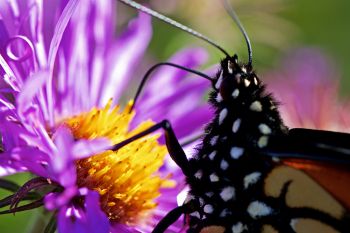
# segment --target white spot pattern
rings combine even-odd
[[[241,119],[239,118],[234,121],[232,129],[233,133],[236,133],[238,131],[241,124]]]
[[[214,159],[217,153],[217,151],[214,151],[209,154],[209,159],[212,160]]]
[[[228,113],[228,111],[225,107],[224,109],[222,109],[219,115],[219,124],[220,126],[223,122],[223,121],[226,117]]]
[[[240,147],[232,147],[230,153],[230,154],[233,159],[237,159],[241,157],[243,155],[244,151],[244,149]]]
[[[229,187],[225,187],[220,193],[220,197],[221,197],[224,202],[225,200],[225,202],[234,198],[235,196],[235,188],[231,186],[227,186]]]
[[[240,92],[239,93],[239,89],[235,89],[232,93],[232,96],[234,99],[238,97]]]
[[[250,174],[245,176],[244,179],[244,188],[246,189],[251,185],[255,183],[260,179],[261,175],[261,173],[259,172],[254,172]]]
[[[217,142],[219,137],[218,135],[213,137],[212,137],[210,141],[210,143],[213,147]]]
[[[259,148],[263,148],[263,147],[267,146],[268,142],[268,137],[266,136],[261,136],[258,141],[258,146]]]
[[[216,98],[217,103],[218,102],[221,102],[223,99],[219,91]]]
[[[205,213],[209,214],[213,213],[214,209],[212,205],[208,204],[206,205],[205,205],[203,209]]]
[[[219,181],[219,177],[214,173],[212,173],[209,177],[211,182],[215,182]]]
[[[263,123],[258,126],[258,127],[261,133],[267,135],[271,134],[271,128],[267,125]]]
[[[223,159],[220,164],[220,168],[223,170],[226,170],[229,166],[228,162],[227,161]]]
[[[216,89],[219,89],[223,80],[223,71],[221,71],[219,78],[216,83],[215,86]]]
[[[257,112],[261,112],[262,110],[262,106],[260,102],[258,101],[254,101],[250,106],[250,110]]]
[[[245,224],[244,226],[242,222],[237,222],[239,223],[234,224],[231,229],[232,231],[232,233],[241,233],[245,230],[248,230],[247,226]]]
[[[191,218],[192,217],[195,217],[199,219],[200,219],[200,214],[197,210],[196,212],[190,213]]]
[[[197,179],[201,179],[203,175],[203,174],[202,170],[198,170],[194,175]]]
[[[251,82],[247,79],[244,79],[244,83],[245,87],[248,87],[249,86]]]
[[[269,215],[273,212],[272,208],[268,206],[264,203],[259,201],[255,201],[250,203],[247,209],[247,211],[249,214],[253,219],[257,219],[260,217]]]

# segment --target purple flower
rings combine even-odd
[[[338,97],[338,89],[339,75],[332,60],[316,49],[307,48],[297,50],[290,54],[282,61],[279,69],[271,71],[264,75],[269,81],[268,87],[271,91],[281,103],[280,108],[283,119],[288,127],[299,127],[328,130],[344,132],[349,132],[350,128],[350,117],[349,103],[341,102]]]
[[[152,35],[149,16],[141,14],[129,24],[126,30],[117,38],[112,34],[115,27],[114,1],[87,1],[83,4],[77,0],[61,1],[12,1],[0,3],[0,73],[2,78],[0,85],[0,131],[2,138],[0,161],[0,175],[4,176],[23,171],[28,171],[42,178],[31,180],[17,192],[17,197],[11,201],[16,204],[31,191],[38,187],[47,186],[52,187],[41,202],[48,210],[57,211],[57,224],[59,232],[121,232],[150,231],[159,219],[176,206],[176,195],[183,187],[183,178],[178,170],[164,161],[166,149],[157,142],[159,135],[149,135],[116,151],[107,150],[110,146],[124,140],[154,124],[150,118],[157,122],[164,119],[169,119],[180,139],[201,128],[203,123],[209,119],[211,114],[207,107],[201,104],[203,93],[209,86],[209,82],[187,74],[183,71],[172,68],[160,68],[148,84],[134,111],[130,112],[131,102],[123,109],[119,107],[132,79],[136,79],[133,72],[140,62]],[[207,55],[202,49],[194,48],[178,52],[170,61],[193,69],[204,63]],[[178,231],[182,224],[180,219],[171,230]],[[29,204],[26,208],[35,207]]]

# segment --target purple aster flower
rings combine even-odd
[[[114,1],[87,1],[83,4],[77,0],[61,1],[13,1],[0,2],[0,72],[1,76],[0,91],[0,129],[2,138],[0,160],[0,175],[4,176],[24,171],[30,172],[38,176],[22,186],[13,198],[7,201],[11,208],[7,213],[33,208],[44,204],[47,210],[54,211],[59,232],[125,232],[150,231],[159,220],[176,205],[176,195],[183,187],[183,178],[179,170],[165,162],[166,148],[158,143],[159,135],[155,134],[144,137],[116,151],[107,150],[110,146],[124,140],[154,124],[150,118],[157,122],[166,118],[172,122],[176,133],[180,139],[200,128],[207,121],[211,114],[207,107],[201,104],[203,92],[209,87],[209,83],[198,78],[184,78],[187,74],[183,71],[170,68],[160,68],[148,85],[135,109],[130,113],[130,101],[123,110],[119,105],[127,90],[135,69],[141,60],[151,36],[150,17],[140,14],[119,37],[115,37],[111,29],[115,28]],[[192,48],[177,53],[170,61],[191,68],[197,67],[205,62],[206,54],[202,49]],[[32,196],[34,190],[45,186],[48,193],[29,204],[17,207],[19,202]],[[171,230],[178,231],[183,226],[180,219]]]

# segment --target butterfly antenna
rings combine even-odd
[[[127,5],[145,13],[154,17],[169,24],[186,32],[187,32],[196,37],[203,40],[217,48],[227,56],[230,57],[230,56],[224,49],[211,39],[196,31],[182,24],[163,15],[142,5],[135,2],[136,1],[128,0],[118,0],[121,2]]]
[[[245,40],[247,44],[248,50],[248,64],[251,68],[252,66],[252,49],[250,40],[246,31],[243,26],[234,10],[228,0],[222,0],[224,7],[227,12],[231,17],[237,25],[244,36]]]

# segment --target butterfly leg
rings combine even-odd
[[[160,122],[137,134],[119,143],[115,144],[112,148],[112,150],[117,150],[126,145],[155,131],[162,128],[165,132],[166,145],[169,153],[174,162],[181,168],[183,172],[186,176],[190,175],[189,163],[185,153],[180,144],[175,134],[169,121],[168,120],[164,120]]]

